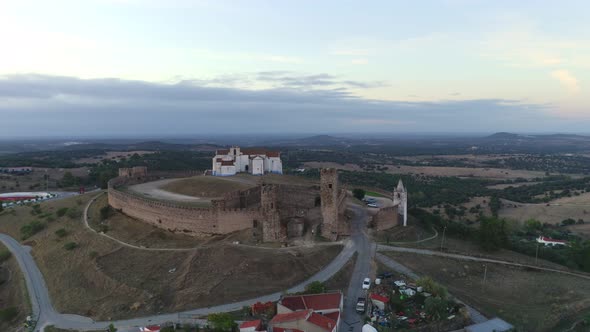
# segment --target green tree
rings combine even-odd
[[[1,214],[4,210],[4,208],[1,202],[0,205],[0,212]]]
[[[491,197],[489,204],[490,209],[492,213],[492,216],[497,217],[498,215],[498,211],[500,210],[501,206],[501,202],[498,197],[494,195],[494,196]]]
[[[231,314],[227,313],[216,313],[214,314],[209,314],[207,318],[208,321],[212,326],[215,331],[232,331],[237,325],[234,320]]]
[[[447,317],[447,305],[448,305],[447,301],[438,297],[430,297],[425,300],[425,313],[432,321],[437,322],[437,331],[440,331],[440,321]]]
[[[531,218],[525,221],[524,227],[527,232],[534,232],[542,229],[543,227],[540,221]]]
[[[117,332],[118,330],[112,323],[110,325],[109,323],[108,330],[110,332]]]
[[[64,228],[61,228],[57,230],[56,229],[55,234],[60,238],[61,238],[65,237],[68,233]]]
[[[433,296],[438,297],[442,299],[446,299],[448,295],[447,289],[443,286],[433,280],[432,278],[428,277],[422,277],[416,281],[416,286],[421,286],[424,290],[425,291],[432,294]]]
[[[80,181],[81,180],[77,177],[73,176],[72,172],[66,171],[63,176],[61,182],[60,180],[60,185],[63,187],[71,187],[79,185]]]
[[[506,220],[493,217],[483,217],[480,219],[479,238],[479,243],[482,248],[487,251],[494,251],[499,249],[503,247],[507,244],[508,240],[508,233],[507,229]]]
[[[354,188],[352,192],[354,197],[360,200],[361,200],[365,197],[366,191],[360,188]]]
[[[305,290],[306,293],[311,294],[318,294],[323,293],[326,291],[326,287],[325,286],[322,282],[318,281],[314,281],[306,285]]]
[[[75,242],[69,242],[64,245],[64,249],[68,250],[69,251],[70,251],[78,247],[77,243]]]
[[[7,322],[14,320],[18,313],[18,311],[16,307],[7,307],[9,308],[1,309],[0,312],[0,321]]]
[[[6,250],[2,250],[1,252],[0,250],[0,263],[1,263],[9,259],[12,255],[10,251]]]

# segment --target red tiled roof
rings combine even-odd
[[[161,329],[161,327],[157,325],[150,325],[152,326],[147,326],[143,328],[142,327],[142,331],[150,331],[159,332]]]
[[[267,151],[268,150],[262,149],[243,149],[240,151],[244,154],[249,155],[266,155]]]
[[[543,237],[542,235],[542,240],[549,242],[563,243],[567,243],[567,241],[554,239],[547,237]]]
[[[280,157],[280,152],[278,151],[267,151],[266,155],[269,157]]]
[[[287,296],[282,298],[279,303],[293,311],[300,310],[309,309],[313,309],[314,311],[332,309],[339,309],[341,301],[342,295],[339,291],[334,293],[318,294],[307,295],[291,296]]]
[[[221,162],[224,160],[221,158],[216,158],[216,162]]]
[[[216,150],[216,155],[225,155],[229,154],[229,149],[223,149],[219,150]]]
[[[337,322],[340,314],[340,312],[338,311],[330,313],[328,313],[323,315]]]
[[[337,322],[325,316],[316,313],[312,313],[312,315],[306,320],[309,322],[313,324],[318,326],[327,331],[332,331],[335,327]]]
[[[273,332],[304,332],[304,331],[297,329],[287,328],[277,327],[273,327]]]
[[[257,328],[261,325],[261,320],[259,319],[260,320],[246,321],[239,325],[239,328],[242,329],[254,327]]]
[[[287,322],[303,319],[306,319],[312,312],[312,310],[306,310],[304,311],[297,311],[290,313],[279,314],[275,315],[271,321],[269,323],[270,325],[278,323]]]
[[[221,161],[221,166],[234,166],[234,161]]]
[[[374,294],[374,293],[370,295],[370,298],[375,300],[380,301],[384,303],[387,303],[389,300],[390,299],[384,296],[378,295],[380,294]]]

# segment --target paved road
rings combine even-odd
[[[476,257],[465,255],[447,253],[430,250],[401,247],[382,245],[377,245],[377,251],[392,251],[412,253],[416,254],[451,258],[461,260],[475,261],[479,262],[506,265],[518,267],[527,268],[551,272],[569,275],[590,280],[590,274],[579,273],[556,269],[518,263],[494,259]]]
[[[351,331],[356,332],[361,330],[364,322],[356,311],[356,302],[359,296],[366,296],[366,291],[362,290],[361,284],[363,279],[370,276],[371,268],[371,264],[375,251],[375,247],[370,240],[366,232],[367,212],[365,208],[355,205],[350,205],[355,214],[351,227],[351,239],[358,253],[353,272],[345,298],[343,314],[343,322],[340,326],[340,332]]]
[[[36,331],[40,331],[44,326],[51,325],[66,329],[74,329],[84,331],[105,328],[112,322],[122,332],[138,331],[137,327],[152,324],[159,324],[172,321],[178,321],[179,317],[192,316],[204,316],[212,313],[239,310],[244,306],[257,302],[277,301],[284,292],[279,292],[243,301],[211,307],[192,310],[177,313],[157,315],[132,319],[107,322],[96,322],[87,317],[59,313],[53,308],[45,282],[42,275],[30,253],[30,248],[23,246],[11,237],[0,233],[0,239],[15,256],[24,274],[35,317],[39,317]],[[337,257],[320,271],[305,281],[286,290],[286,292],[302,292],[308,283],[315,281],[327,281],[344,266],[357,250],[358,241],[346,241],[343,249]]]

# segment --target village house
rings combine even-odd
[[[567,241],[554,239],[548,237],[540,236],[537,238],[537,242],[545,245],[546,246],[566,245],[567,245]]]
[[[246,321],[240,324],[239,327],[240,332],[253,332],[262,331],[262,320],[258,319],[259,320],[247,321]]]
[[[217,176],[231,176],[240,173],[248,173],[254,175],[263,175],[269,173],[282,174],[282,163],[280,157],[280,152],[276,151],[271,151],[263,149],[241,149],[237,145],[227,149],[217,150],[212,160],[212,175]]]
[[[271,332],[284,332],[288,330],[295,332],[330,332],[337,331],[340,324],[340,314],[343,307],[343,296],[341,292],[335,292],[331,293],[287,296],[282,297],[277,304],[277,315],[268,323],[268,330]]]

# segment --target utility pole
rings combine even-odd
[[[443,247],[445,236],[445,234],[447,226],[444,226],[441,242],[440,249],[441,253],[443,251]]]
[[[483,279],[482,290],[486,291],[485,290],[485,284],[487,276],[487,264],[484,264],[484,277]]]
[[[535,264],[536,265],[538,265],[538,254],[539,248],[539,244],[537,241],[536,249]]]
[[[46,186],[45,190],[46,189],[45,191],[48,191],[48,178],[47,169],[45,169],[45,178]]]

